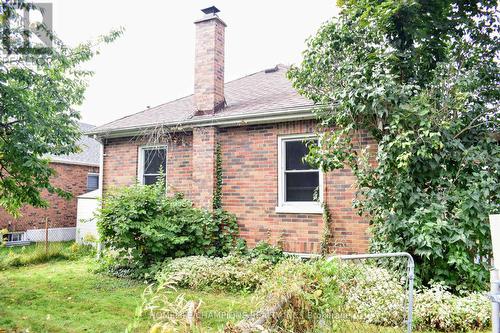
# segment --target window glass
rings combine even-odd
[[[317,189],[319,185],[319,172],[298,172],[294,173],[286,173],[285,185],[286,187],[286,193],[285,200],[293,202],[302,201],[315,201],[315,196],[314,194]]]
[[[307,142],[301,140],[297,141],[286,141],[285,144],[286,166],[286,170],[307,170],[312,168],[309,165],[303,162],[303,158],[308,154]]]
[[[284,202],[311,202],[319,200],[318,194],[320,179],[320,174],[319,170],[314,168],[307,163],[303,162],[303,158],[308,154],[308,143],[312,142],[317,144],[318,140],[306,140],[299,138],[294,140],[284,139],[283,142],[284,147],[282,151],[284,164],[282,167],[282,186],[284,187],[281,191]]]
[[[159,178],[159,176],[157,175],[145,175],[144,178],[144,185],[151,185],[155,183],[156,183]]]
[[[144,148],[142,151],[143,156],[142,159],[143,163],[142,174],[142,183],[146,185],[150,185],[156,183],[159,178],[160,172],[166,173],[166,147],[160,147],[158,148]]]
[[[99,176],[94,174],[88,174],[87,179],[87,192],[93,191],[97,189],[98,189],[99,183]]]
[[[144,175],[151,174],[159,174],[161,169],[164,173],[166,169],[166,149],[145,149],[144,152]]]

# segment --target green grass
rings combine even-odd
[[[57,242],[49,243],[46,250],[44,243],[37,243],[26,246],[22,246],[8,247],[0,246],[0,271],[17,267],[45,263],[51,261],[74,259],[80,258],[93,252],[93,249],[89,246],[82,246],[72,242]]]
[[[88,257],[74,260],[62,260],[0,271],[0,284],[3,288],[0,298],[0,331],[33,332],[123,332],[134,320],[136,310],[140,303],[145,284],[136,281],[93,273],[91,269],[95,263]],[[235,295],[231,294],[202,292],[187,290],[180,290],[170,294],[172,301],[178,294],[184,294],[187,300],[201,300],[201,319],[203,332],[217,332],[229,321],[237,322],[256,309],[257,303],[251,295]],[[358,323],[341,322],[331,332],[368,332],[397,333],[404,329],[386,328]],[[146,332],[152,323],[146,317],[138,322],[137,332]],[[0,256],[6,255],[2,248]]]
[[[125,279],[121,279],[93,273],[89,269],[92,264],[88,258],[72,261],[59,261],[7,270],[0,272],[0,285],[4,287],[0,300],[0,329],[36,332],[122,332],[133,320],[136,308],[141,303],[141,295],[145,287],[144,284]],[[182,290],[172,294],[172,297],[184,292],[186,299],[202,300],[202,322],[205,327],[210,327],[215,331],[229,319],[239,320],[242,316],[254,310],[254,304],[250,296],[205,293]],[[140,322],[138,331],[143,332],[151,324],[145,319]]]
[[[42,250],[45,250],[45,243],[33,243],[29,245],[23,246],[11,246],[13,247],[0,246],[0,258],[4,256],[15,254],[28,254]],[[71,241],[66,242],[49,242],[49,248],[68,248],[75,242]]]

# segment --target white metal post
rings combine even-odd
[[[492,333],[500,333],[500,305],[499,301],[500,291],[500,284],[499,273],[497,269],[493,268],[490,273],[491,290],[492,310]]]
[[[500,214],[489,215],[493,255],[493,268],[490,273],[491,292],[490,296],[492,303],[492,333],[500,333],[500,277],[499,273],[500,261]]]

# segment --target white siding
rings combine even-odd
[[[97,241],[98,237],[98,233],[96,223],[95,214],[97,210],[99,205],[99,201],[97,198],[98,190],[97,190],[78,197],[77,206],[77,215],[76,238],[77,243],[83,243],[86,236],[90,235],[94,236]],[[95,195],[91,195],[95,193]]]

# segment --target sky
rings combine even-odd
[[[204,15],[200,9],[215,5],[220,11],[219,16],[227,24],[225,40],[225,82],[280,64],[299,63],[306,39],[315,34],[320,26],[338,13],[334,0],[254,0],[250,1],[234,0],[170,0],[127,1],[103,0],[53,0],[53,28],[57,35],[68,45],[76,45],[80,42],[91,40],[116,28],[122,27],[126,30],[118,40],[101,48],[100,54],[86,64],[85,68],[94,71],[94,76],[90,79],[84,103],[75,108],[81,112],[83,122],[100,125],[162,103],[193,93],[195,31],[193,22]]]

